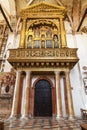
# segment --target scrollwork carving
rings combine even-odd
[[[71,57],[71,58],[74,57],[72,58],[77,57],[76,50],[77,49],[72,49],[68,48],[70,49],[43,49],[39,50],[33,49],[19,49],[17,50],[13,49],[15,50],[10,50],[10,58],[20,58],[21,59],[26,58],[30,57],[28,58],[37,57],[45,57],[43,58],[48,57],[59,57],[61,60],[62,56],[64,58],[68,57],[66,58]]]

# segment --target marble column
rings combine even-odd
[[[19,97],[20,89],[20,83],[21,75],[21,71],[17,71],[16,76],[16,80],[14,94],[12,108],[12,110],[10,118],[14,118],[12,119],[17,118],[18,112],[17,114],[18,108]]]
[[[74,119],[74,113],[73,104],[72,95],[70,82],[69,71],[66,71],[65,73],[66,85],[67,95],[68,109],[69,119]]]
[[[24,88],[25,86],[25,93],[23,99],[23,108],[22,119],[28,119],[29,117],[29,89],[30,91],[29,87],[30,89],[30,84],[31,80],[30,79],[31,73],[32,72],[28,71],[26,73],[26,82]]]
[[[61,119],[62,115],[62,104],[61,95],[60,82],[60,72],[55,72],[56,86],[56,99],[57,113],[57,118],[60,119]]]

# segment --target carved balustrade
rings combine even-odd
[[[8,50],[10,51],[10,54],[8,60],[15,68],[20,68],[20,67],[24,68],[26,67],[30,68],[28,67],[32,68],[35,67],[44,68],[42,67],[47,68],[49,68],[62,67],[60,66],[64,67],[68,67],[72,68],[76,63],[78,61],[77,52],[76,54],[77,50],[78,49],[64,48],[60,48],[62,49],[56,48],[58,49],[54,49],[50,48],[52,49],[12,49]]]

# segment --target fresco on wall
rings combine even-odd
[[[7,95],[13,95],[14,88],[15,82],[15,73],[11,72],[7,73],[5,72],[1,72],[0,75],[0,95],[2,96],[6,94]]]
[[[14,89],[16,77],[14,72],[7,72],[9,73],[5,72],[0,72],[0,119],[5,119],[9,117],[11,112],[12,104]]]

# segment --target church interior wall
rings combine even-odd
[[[84,74],[83,73],[84,69],[83,71],[83,66],[87,66],[87,61],[86,59],[87,53],[86,49],[87,51],[87,35],[85,34],[78,34],[74,35],[70,34],[67,34],[67,41],[68,47],[74,48],[78,48],[77,55],[78,53],[79,61],[71,71],[70,75],[71,83],[72,93],[74,106],[75,114],[78,118],[79,116],[80,118],[81,114],[80,108],[85,108],[87,107],[86,103],[87,105],[87,95],[85,93],[83,81]],[[85,71],[87,71],[86,69]]]
[[[68,2],[69,0],[64,3],[64,0],[60,1],[62,2],[55,0],[48,0],[47,2],[51,4],[57,5],[61,6],[60,5],[67,7],[68,12],[64,22],[66,34],[67,46],[70,48],[76,48],[78,49],[77,53],[79,60],[78,62],[70,72],[70,76],[71,90],[72,94],[75,117],[81,118],[81,108],[87,109],[87,94],[85,90],[84,78],[87,78],[87,31],[86,29],[86,33],[80,32],[73,32],[77,30],[78,29],[74,30],[74,26],[78,25],[80,21],[83,14],[84,14],[85,10],[87,7],[87,1],[85,0],[81,2],[80,0],[78,3],[78,8],[77,6],[75,7],[73,0],[71,0],[71,3]],[[7,42],[3,54],[3,59],[2,64],[0,70],[2,73],[4,72],[8,74],[13,69],[16,73],[16,71],[7,60],[9,56],[9,49],[15,49],[19,48],[20,39],[20,35],[22,27],[22,20],[20,20],[21,18],[19,17],[20,13],[20,10],[25,7],[27,7],[32,4],[32,5],[37,3],[41,1],[39,0],[31,0],[31,2],[30,2],[27,0],[22,0],[24,1],[19,0],[13,1],[15,0],[1,0],[1,4],[3,9],[10,24],[13,30],[13,32],[8,31],[8,37],[3,43],[4,45],[4,42]],[[21,81],[23,81],[20,86],[21,89],[19,99],[20,99],[19,102],[18,114],[21,114],[23,119],[25,111],[24,107],[26,91],[26,75],[25,77],[21,77]],[[32,84],[30,85],[31,89],[30,89],[30,93],[32,92],[32,94],[30,96],[30,101],[29,105],[31,105],[31,107],[29,111],[29,113],[33,113],[32,110],[34,108],[34,104],[32,104],[34,95],[34,91],[32,91],[31,90],[32,89],[34,90],[35,84],[38,80],[43,78],[43,75],[40,75],[39,71],[38,74],[35,74],[35,72],[32,72],[31,75],[31,82]],[[64,77],[60,76],[60,81],[62,100],[62,105],[63,117],[68,117],[67,112],[64,90],[64,87],[65,89],[66,85],[64,85]],[[45,78],[46,78],[51,81],[53,86],[51,87],[55,87],[55,74],[51,75],[48,71],[48,75],[46,72]],[[3,109],[3,104],[6,104],[6,105],[7,110],[9,106],[10,109],[9,110],[9,116],[11,113],[12,103],[12,99],[10,103],[9,102],[7,106],[7,99],[5,103],[4,100],[0,103],[2,103],[2,107],[0,104],[0,106]],[[86,22],[87,24],[87,18],[85,17],[81,27],[80,29],[82,32],[81,28],[84,27],[87,29]],[[5,92],[5,88],[7,84],[4,85],[3,93],[1,90],[1,94],[4,94]],[[0,19],[3,18],[2,20],[5,18],[0,13]],[[86,88],[87,86],[87,80],[86,82]],[[76,14],[75,11],[76,10],[77,13]],[[53,114],[55,113],[56,109]],[[74,15],[73,17],[74,14],[75,13],[75,17]],[[14,91],[13,88],[12,91]],[[52,99],[55,100],[57,99]]]
[[[9,49],[13,49],[11,48],[15,49],[13,48],[18,48],[19,46],[20,35],[19,34],[15,35],[14,33],[9,33],[9,34],[6,46],[3,57],[6,55],[5,59],[4,72],[10,72],[10,71],[12,67],[6,59],[9,57]]]
[[[82,78],[84,77],[83,73],[83,69],[82,68],[87,65],[86,57],[87,53],[86,55],[87,51],[86,53],[87,47],[87,35],[83,34],[78,34],[73,36],[72,34],[67,34],[67,41],[68,47],[72,48],[76,48],[74,47],[78,48],[78,56],[80,60],[79,61],[77,65],[75,65],[75,66],[71,71],[70,75],[71,79],[71,83],[72,93],[74,105],[75,115],[78,117],[82,116],[81,115],[80,108],[84,108],[85,107],[87,103],[86,102],[87,97],[84,91],[84,86]],[[11,33],[11,35],[10,33],[7,41],[7,44],[5,52],[9,49],[12,48],[18,48],[19,44],[20,35],[18,34],[16,37],[15,35]],[[6,61],[5,63],[4,72],[8,72],[10,71],[12,66]],[[33,81],[34,82],[36,78],[34,76]],[[64,109],[63,111],[64,115],[66,116]],[[7,58],[9,55],[9,53],[7,53]],[[61,85],[62,86],[63,86],[62,82]],[[62,87],[61,87],[62,89],[64,88]],[[79,39],[80,36],[80,41]],[[84,43],[84,47],[83,45]]]
[[[83,67],[86,66],[87,66],[87,34],[72,34],[71,31],[70,23],[66,22],[65,25],[67,29],[66,31],[67,33],[66,37],[67,39],[67,43],[68,47],[73,48],[78,48],[77,55],[78,53],[79,61],[71,71],[70,76],[72,92],[74,106],[75,116],[77,117],[81,117],[81,113],[80,108],[84,108],[87,107],[87,95],[85,93],[84,88],[83,79],[85,76],[84,72],[87,71],[87,70],[83,70]],[[4,54],[5,56],[6,54],[6,59],[8,58],[9,54],[9,53],[8,49],[17,48],[19,47],[20,35],[21,34],[10,33],[9,34],[6,47]],[[64,88],[63,79],[61,79],[62,99],[63,111],[63,115],[66,116],[65,105],[64,105],[65,103],[63,99],[64,99]],[[5,60],[4,72],[10,72],[10,71],[12,67],[8,62],[9,61]],[[36,79],[35,75],[32,80],[32,85],[35,81]],[[50,78],[54,84],[54,77],[52,76],[50,76]],[[23,108],[23,99],[22,101],[22,107]],[[24,110],[22,108],[22,111],[21,112],[22,114]],[[25,80],[24,82],[23,84],[25,84]],[[24,91],[22,94],[24,95]],[[22,85],[24,86],[26,85]]]

